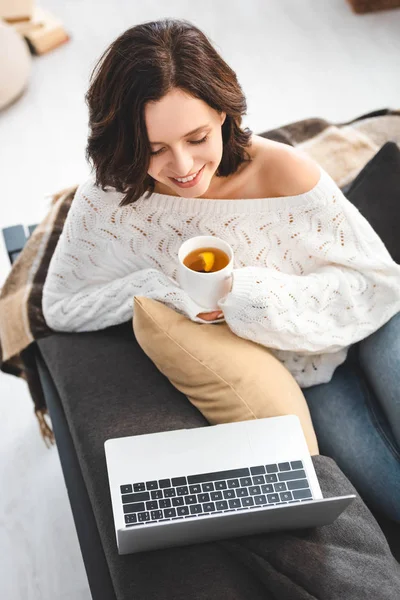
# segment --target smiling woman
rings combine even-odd
[[[89,331],[116,325],[132,319],[135,296],[143,296],[163,303],[198,324],[215,323],[220,315],[198,304],[178,283],[178,253],[183,241],[204,234],[224,239],[233,250],[235,261],[229,292],[216,304],[228,327],[236,336],[257,343],[272,352],[306,392],[323,446],[356,481],[360,492],[389,517],[400,521],[400,406],[397,394],[389,395],[389,380],[394,391],[400,388],[400,346],[389,342],[400,338],[400,271],[377,234],[321,167],[288,145],[265,139],[240,126],[247,104],[236,76],[199,28],[185,21],[166,19],[135,26],[124,33],[109,47],[97,65],[87,95],[90,131],[86,154],[94,166],[95,175],[79,186],[50,264],[43,291],[43,313],[48,327],[63,331]],[[375,332],[383,335],[382,347],[390,348],[394,366],[375,367],[375,358],[361,369],[348,361],[349,350],[363,340],[371,340]],[[385,383],[385,391],[374,399],[375,411],[382,404],[396,440],[388,444],[377,419],[369,420],[367,408],[373,398],[365,384],[367,376]],[[365,443],[375,449],[367,470],[361,456],[369,456]],[[346,436],[343,444],[332,423]],[[353,411],[349,395],[360,409]],[[340,398],[348,410],[341,410]]]
[[[206,193],[218,196],[223,179],[237,172],[242,164],[253,160],[247,149],[251,144],[252,130],[241,128],[242,117],[247,111],[246,100],[235,73],[216,51],[204,33],[184,20],[165,19],[156,23],[145,23],[128,30],[112,43],[100,59],[93,72],[91,84],[86,97],[89,108],[90,134],[87,149],[87,157],[95,166],[96,184],[105,189],[108,185],[125,194],[121,205],[133,203],[147,191],[178,195],[190,188],[190,196],[200,197]],[[194,176],[192,181],[181,181]]]

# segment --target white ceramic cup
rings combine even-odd
[[[232,278],[234,255],[232,248],[226,241],[214,236],[196,236],[185,241],[181,246],[178,252],[179,265],[178,274],[178,280],[180,285],[198,305],[208,311],[220,310],[217,303],[223,297],[230,291]],[[197,272],[185,266],[183,262],[189,253],[199,248],[215,248],[223,251],[229,256],[229,262],[227,266],[218,271],[205,273],[201,272]]]

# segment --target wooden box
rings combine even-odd
[[[400,0],[348,0],[354,12],[360,14],[382,10],[392,9],[400,7]]]
[[[27,20],[32,17],[34,4],[34,0],[0,0],[0,19],[3,19],[9,23],[13,23],[14,21]]]

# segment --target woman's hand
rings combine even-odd
[[[223,317],[223,312],[219,310],[208,313],[201,313],[197,315],[197,318],[199,318],[206,321],[213,321]]]

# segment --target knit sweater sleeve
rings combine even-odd
[[[98,200],[102,194],[93,195],[94,183],[89,180],[79,186],[74,198],[57,245],[51,260],[43,291],[42,306],[45,321],[50,328],[59,331],[78,332],[98,330],[125,322],[133,317],[134,295],[146,296],[162,302],[194,321],[205,323],[195,316],[203,311],[177,284],[174,280],[159,270],[150,266],[137,257],[136,262],[128,259],[129,251],[124,240],[120,239],[117,226],[112,226],[116,216],[103,198],[103,204]]]
[[[317,205],[303,207],[301,212],[289,211],[286,228],[280,237],[285,241],[297,273],[284,272],[282,268],[247,266],[234,270],[232,290],[219,304],[229,328],[237,335],[274,349],[312,354],[336,352],[366,337],[378,329],[400,310],[400,266],[393,261],[382,241],[356,207],[348,201],[332,179],[325,173],[317,195]],[[313,269],[307,270],[307,258],[312,259]]]

